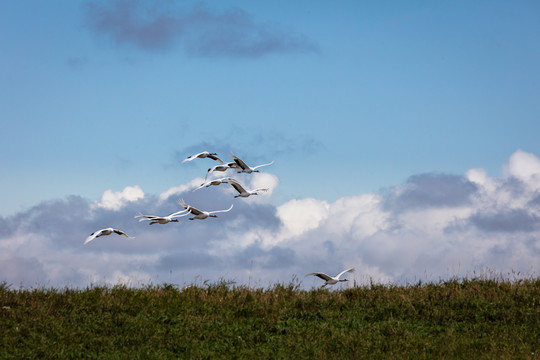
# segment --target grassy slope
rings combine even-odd
[[[377,285],[340,291],[317,290],[301,291],[294,285],[277,285],[270,289],[251,289],[229,286],[223,283],[202,287],[189,287],[181,289],[166,285],[135,289],[123,287],[97,287],[84,290],[62,289],[11,290],[6,286],[0,286],[0,359],[43,358],[250,358],[307,358],[311,359],[344,358],[461,358],[478,359],[509,358],[540,358],[540,278],[515,282],[484,280],[450,281],[432,284],[401,287]]]

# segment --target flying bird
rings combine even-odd
[[[234,181],[234,179],[229,177],[225,177],[221,178],[218,178],[213,180],[207,181],[203,183],[198,187],[193,190],[194,191],[199,189],[203,187],[208,187],[213,185],[215,186],[219,185],[223,183],[229,183],[230,181]]]
[[[207,157],[220,162],[221,163],[223,163],[223,161],[218,157],[216,153],[209,153],[208,151],[204,151],[197,154],[189,156],[181,162],[184,163],[188,161],[191,161],[197,158],[207,158]]]
[[[188,215],[188,214],[187,210],[180,210],[182,211],[175,212],[163,217],[151,215],[146,215],[140,214],[134,217],[136,218],[140,218],[138,222],[145,221],[150,221],[149,225],[152,225],[156,223],[162,224],[166,224],[170,222],[178,222],[179,220],[175,218]]]
[[[240,197],[248,197],[252,195],[258,195],[259,190],[260,191],[268,191],[268,188],[262,188],[251,190],[246,190],[240,183],[233,179],[229,182],[233,188],[240,194],[236,195],[235,198]]]
[[[253,167],[248,166],[246,163],[239,158],[233,154],[231,152],[231,155],[234,161],[238,166],[237,172],[242,172],[246,173],[259,172],[259,170],[255,170],[261,167],[270,165],[274,163],[274,161],[273,161],[269,163],[260,165]]]
[[[182,201],[182,202],[179,203],[189,212],[195,216],[193,217],[188,219],[191,220],[197,219],[201,220],[205,219],[209,217],[216,217],[218,216],[213,214],[217,213],[226,212],[230,211],[233,207],[232,203],[229,209],[224,210],[210,211],[211,212],[206,211],[202,211],[191,206],[187,204]]]
[[[344,274],[348,272],[353,272],[355,271],[354,267],[349,269],[345,270],[340,273],[334,277],[332,277],[324,273],[310,273],[305,276],[308,276],[313,275],[325,280],[325,283],[321,286],[324,287],[327,285],[333,285],[339,282],[344,282],[349,280],[347,279],[340,279],[340,277]]]
[[[209,174],[215,171],[225,171],[231,168],[238,168],[238,166],[236,162],[228,162],[230,163],[220,164],[222,165],[217,165],[211,168],[209,168],[205,177],[205,181],[207,179]]]
[[[88,236],[84,242],[84,245],[98,237],[112,234],[113,232],[119,235],[121,235],[129,239],[130,237],[124,232],[120,230],[112,228],[105,228],[92,233],[89,237]]]

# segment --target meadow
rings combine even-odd
[[[14,289],[7,283],[0,284],[0,359],[68,359],[73,358],[96,359],[332,359],[540,359],[540,277],[519,280],[489,279],[459,279],[403,285],[375,284],[346,288],[302,290],[297,281],[264,288],[237,286],[227,281],[180,288],[172,284],[152,285],[136,288],[121,286],[94,286],[83,289]]]

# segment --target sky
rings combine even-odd
[[[335,274],[351,266],[357,269],[345,286],[374,282],[403,283],[490,274],[509,276],[537,276],[540,263],[540,47],[539,3],[535,1],[456,1],[452,2],[396,1],[218,1],[28,1],[0,2],[0,151],[0,279],[15,287],[84,287],[95,284],[202,284],[224,280],[243,285],[263,287],[297,280],[305,288],[321,285],[321,279],[303,276],[311,271]],[[248,198],[234,198],[235,190],[227,184],[196,189],[216,162],[207,158],[181,163],[186,157],[204,151],[215,152],[227,163],[233,153],[251,166],[273,162],[255,174],[211,173],[208,178],[233,176],[250,188],[270,189]],[[235,208],[210,219],[150,225],[133,217],[139,214],[165,215],[180,210],[179,200],[206,211]],[[121,229],[134,239],[110,235],[82,245],[91,232],[109,227]]]

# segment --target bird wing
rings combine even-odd
[[[129,239],[130,238],[126,233],[122,231],[117,229],[113,229],[113,230],[116,234],[121,235]]]
[[[170,219],[177,218],[189,215],[190,212],[189,211],[185,211],[184,213],[179,212],[178,214],[173,215],[169,217]]]
[[[142,215],[142,218],[138,220],[140,221],[138,222],[147,221],[156,220],[161,219],[161,217],[155,216]]]
[[[218,171],[225,171],[233,166],[229,165],[232,163],[226,163],[228,164],[218,165],[217,165],[211,168],[209,168],[205,177],[205,181],[207,180],[208,176],[211,172]],[[233,163],[231,164],[235,164],[235,165],[237,164]]]
[[[269,188],[261,188],[253,190],[253,192],[265,191],[263,192],[265,192],[269,190]]]
[[[322,279],[327,281],[332,279],[331,278],[329,275],[328,275],[324,273],[310,273],[305,276],[309,276],[311,275],[316,276]]]
[[[189,156],[181,162],[184,163],[188,161],[191,161],[199,156],[200,155],[204,153],[203,152],[193,155]]]
[[[203,183],[199,186],[192,190],[193,191],[199,190],[200,189],[206,186],[208,186],[206,185],[210,182],[205,182]]]
[[[101,236],[102,231],[103,229],[92,233],[90,236],[88,236],[84,242],[84,246],[85,245],[96,238],[100,236]]]
[[[224,178],[220,178],[213,181],[219,181],[220,185],[222,183],[228,183],[232,181],[237,181],[233,178],[229,177],[222,177]]]
[[[145,219],[141,219],[138,221],[142,221],[148,219],[159,218],[158,216],[150,215],[145,215],[141,213],[137,214],[139,215],[134,216],[134,218],[147,218]]]
[[[184,209],[177,212],[172,213],[167,216],[169,218],[179,217],[183,216],[188,215],[188,210]]]
[[[227,178],[218,178],[220,179],[209,180],[211,181],[206,181],[203,183],[198,187],[193,190],[194,191],[200,189],[204,187],[208,187],[212,185],[216,185],[216,186],[222,183],[226,183],[227,182]]]
[[[345,270],[340,273],[336,276],[336,279],[339,279],[344,273],[351,272],[351,273],[355,271],[355,269],[354,268],[350,268],[350,269]]]
[[[231,205],[228,209],[224,210],[220,210],[208,212],[211,214],[216,213],[226,212],[230,211],[233,207],[233,204],[231,204]]]
[[[214,185],[216,186],[221,184],[223,183],[227,183],[229,182],[231,178],[227,178],[223,177],[224,178],[220,178],[212,180],[206,183],[208,185],[206,186]]]
[[[235,181],[230,181],[230,185],[237,191],[241,194],[242,193],[246,192],[246,191],[242,186],[241,184]]]
[[[214,171],[215,167],[211,167],[213,168],[209,168],[207,172],[205,178],[205,182],[207,179],[209,174]]]
[[[231,152],[231,156],[236,164],[242,169],[245,170],[245,169],[249,169],[249,166],[243,161],[239,158],[233,154]]]
[[[202,211],[193,207],[189,205],[185,205],[187,206],[186,210],[194,215],[198,215],[202,213]]]
[[[272,162],[265,164],[259,165],[254,167],[253,170],[254,170],[261,167],[271,165],[275,162],[273,160]]]
[[[180,205],[183,207],[184,207],[184,209],[189,211],[189,207],[191,207],[185,203],[183,199],[181,200],[179,200],[178,203]]]
[[[209,154],[208,157],[214,160],[218,161],[223,164],[224,163],[218,156],[213,154]]]

